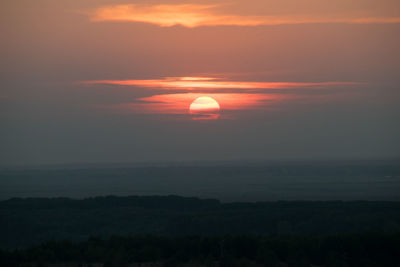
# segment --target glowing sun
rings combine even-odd
[[[192,115],[193,115],[193,119],[217,119],[219,116],[220,106],[218,102],[214,99],[210,97],[197,97],[191,104],[189,110]]]

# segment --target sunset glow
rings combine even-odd
[[[195,99],[191,104],[189,108],[190,113],[192,114],[194,119],[202,118],[205,119],[215,119],[219,117],[220,106],[216,100],[210,97],[206,96],[202,96]]]
[[[190,109],[191,112],[206,111],[219,111],[220,109],[220,107],[217,101],[216,100],[210,97],[204,96],[203,97],[199,97],[192,102],[189,109]]]
[[[155,95],[138,99],[137,102],[120,104],[112,106],[111,109],[117,112],[131,113],[175,115],[182,116],[191,115],[191,118],[211,117],[213,119],[220,117],[220,112],[224,112],[222,118],[232,118],[231,112],[243,110],[273,109],[274,105],[286,100],[294,99],[296,97],[291,95],[263,94],[257,94],[243,93],[239,94],[231,93],[210,93],[206,95],[199,93],[178,93],[176,94],[169,94]]]

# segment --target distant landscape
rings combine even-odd
[[[45,166],[33,168],[11,167],[0,170],[0,266],[86,266],[228,266],[395,266],[400,242],[400,166],[396,160],[385,161],[276,162],[239,162],[162,164],[53,166]]]
[[[223,202],[243,202],[286,200],[368,200],[387,201],[400,200],[400,160],[395,160],[343,161],[283,161],[261,162],[213,162],[161,164],[69,165],[32,167],[10,167],[0,169],[0,199],[4,200],[14,197],[62,197],[81,198],[110,195],[122,196],[137,195],[178,195],[191,197],[210,198],[217,199]]]

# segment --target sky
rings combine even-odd
[[[305,0],[149,1],[73,0],[6,0],[0,2],[0,165],[17,165],[95,163],[295,159],[301,160],[398,158],[400,154],[400,105],[400,3],[396,0],[341,0],[333,1]]]

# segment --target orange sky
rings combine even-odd
[[[398,155],[400,80],[400,2],[396,0],[342,0],[332,1],[310,0],[230,0],[226,1],[152,0],[7,0],[0,3],[0,30],[2,34],[0,45],[0,124],[5,125],[0,143],[7,156],[0,157],[0,162],[50,162],[127,160],[186,159],[192,150],[199,152],[192,159],[223,159],[237,154],[251,158],[298,157],[386,157]],[[191,120],[189,106],[199,96],[214,97],[221,106],[220,117],[209,124]],[[199,140],[196,144],[186,142],[187,138]]]

